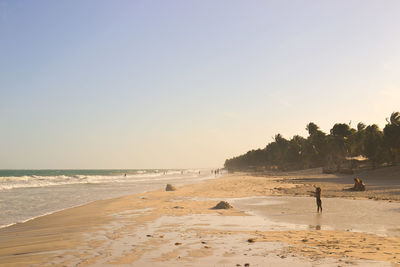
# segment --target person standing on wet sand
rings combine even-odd
[[[316,187],[316,192],[315,192],[317,207],[317,211],[319,214],[320,210],[322,214],[322,208],[321,193],[321,189],[320,187]]]

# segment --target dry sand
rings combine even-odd
[[[353,176],[341,176],[322,174],[319,169],[289,173],[249,174],[237,173],[196,184],[178,187],[176,191],[156,191],[114,199],[98,201],[38,218],[27,222],[0,229],[0,266],[233,266],[249,264],[255,266],[394,266],[400,263],[400,230],[393,221],[400,221],[400,168],[392,167],[359,174],[367,185],[367,192],[352,192],[342,190],[352,186]],[[318,216],[314,210],[315,199],[306,196],[314,189],[313,185],[322,186],[324,213]],[[210,209],[221,200],[228,200],[235,208],[227,210]],[[345,201],[354,201],[346,203],[342,213],[338,206]]]

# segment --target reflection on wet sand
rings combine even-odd
[[[363,232],[389,236],[400,236],[397,223],[400,219],[400,213],[396,212],[400,207],[400,203],[381,202],[370,200],[356,200],[336,198],[328,198],[324,199],[325,207],[323,213],[316,213],[314,199],[309,197],[259,197],[253,198],[236,199],[232,200],[232,204],[236,209],[244,211],[254,215],[261,216],[276,223],[287,223],[299,225],[308,225],[310,229],[322,230],[341,230],[348,231]]]

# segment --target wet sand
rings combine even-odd
[[[369,233],[384,236],[400,236],[400,207],[400,203],[396,202],[385,202],[370,200],[357,200],[337,198],[325,198],[323,202],[323,208],[325,212],[317,214],[315,202],[306,197],[283,197],[265,197],[238,199],[232,199],[233,207],[240,210],[246,211],[259,217],[264,217],[277,224],[288,223],[295,225],[303,225],[305,229],[330,230],[351,231]]]
[[[243,266],[248,263],[252,266],[362,266],[393,266],[400,263],[400,242],[398,222],[400,210],[397,191],[400,179],[394,179],[399,171],[395,168],[391,172],[385,169],[388,179],[380,178],[375,188],[368,189],[371,184],[366,178],[368,192],[347,192],[342,189],[352,185],[352,177],[320,174],[317,170],[283,174],[266,174],[254,176],[239,173],[191,185],[185,185],[172,192],[157,191],[100,201],[45,216],[0,230],[0,266],[214,266]],[[323,214],[318,215],[315,211],[315,199],[306,195],[315,183],[323,188]],[[221,200],[229,200],[234,209],[224,210],[210,209]],[[390,199],[386,200],[368,200],[372,195],[374,199]]]

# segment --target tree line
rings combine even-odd
[[[273,141],[268,144],[263,149],[251,150],[245,154],[225,160],[225,168],[231,171],[239,170],[266,169],[291,170],[296,170],[309,168],[322,167],[327,171],[338,172],[348,169],[352,169],[360,158],[374,168],[383,165],[395,165],[400,162],[400,112],[393,112],[390,117],[386,119],[387,123],[382,131],[376,124],[366,125],[361,122],[357,124],[357,128],[352,128],[350,124],[342,123],[335,123],[328,134],[323,132],[315,123],[311,122],[305,127],[308,132],[307,138],[297,135],[288,140],[284,138],[281,134],[276,134]]]

